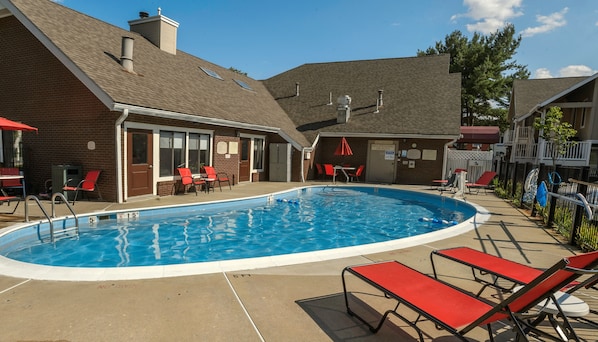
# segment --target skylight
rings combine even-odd
[[[203,67],[200,66],[201,71],[202,70],[208,75],[214,78],[221,80],[223,80],[223,79],[219,74],[212,70],[207,68]]]
[[[233,80],[238,84],[238,85],[244,89],[252,91],[254,90],[246,83],[240,80],[236,79]]]

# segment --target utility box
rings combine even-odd
[[[290,182],[291,178],[291,144],[279,143],[271,143],[269,146],[270,153],[269,164],[269,181],[274,182]]]
[[[82,166],[64,165],[52,165],[52,193],[61,192],[68,199],[66,200],[73,201],[75,193],[71,191],[72,192],[61,191],[64,184],[68,182],[69,185],[76,186],[80,183],[83,178],[82,173]]]

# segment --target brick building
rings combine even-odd
[[[103,170],[99,182],[104,200],[119,202],[141,195],[170,195],[177,180],[176,167],[183,164],[199,174],[202,165],[210,165],[234,178],[234,183],[273,180],[303,181],[314,177],[313,162],[347,162],[367,165],[366,180],[373,182],[424,184],[441,175],[445,146],[459,136],[460,76],[448,72],[449,56],[424,57],[338,63],[308,64],[261,82],[176,49],[177,22],[160,14],[152,16],[144,13],[129,22],[130,30],[119,28],[47,0],[0,0],[0,115],[40,128],[38,134],[25,134],[22,145],[23,169],[31,194],[40,191],[55,165],[78,165],[84,172],[94,169]],[[271,148],[286,146],[285,175],[274,177],[270,157]],[[333,153],[341,136],[346,136],[355,154],[342,161]],[[345,95],[354,99],[347,107],[351,116],[339,121],[337,98]],[[3,150],[9,150],[10,146],[4,138]],[[11,161],[6,158],[1,162],[8,167]]]

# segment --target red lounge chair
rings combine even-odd
[[[203,168],[206,174],[208,179],[213,179],[218,183],[220,190],[221,191],[222,191],[221,187],[221,183],[223,182],[227,182],[229,186],[229,189],[233,190],[232,189],[231,185],[230,180],[227,174],[223,172],[216,172],[214,168],[210,166],[204,166]]]
[[[196,177],[194,178],[190,169],[188,168],[177,168],[178,171],[181,177],[181,183],[184,187],[184,191],[185,193],[188,189],[190,185],[193,185],[195,189],[196,197],[197,195],[199,186],[203,186],[205,191],[206,189],[207,191],[206,181],[200,178],[201,177]]]
[[[532,267],[466,247],[458,247],[433,251],[431,255],[431,259],[434,277],[437,278],[436,266],[434,262],[434,256],[438,256],[464,265],[470,268],[475,281],[483,284],[482,288],[477,292],[476,296],[480,296],[486,287],[493,287],[505,291],[512,291],[520,285],[524,285],[530,283],[534,279],[543,273],[543,271]],[[560,304],[569,317],[573,317],[591,324],[596,325],[593,321],[588,320],[581,317],[591,312],[598,314],[585,305],[581,309],[579,304],[580,300],[574,299],[569,302],[566,302],[567,295],[562,298]],[[582,282],[575,282],[564,286],[560,291],[570,294],[581,288],[590,288],[598,282],[598,274],[588,278]],[[555,329],[557,329],[551,316],[553,313],[545,311],[539,314],[539,317],[535,321],[535,325],[548,317]],[[571,306],[570,311],[565,305]]]
[[[74,191],[75,193],[72,204],[74,205],[77,198],[79,192],[81,191],[89,193],[97,190],[99,200],[101,200],[101,194],[98,187],[97,183],[101,170],[90,170],[86,175],[84,179],[75,186],[68,185],[68,183],[71,179],[67,180],[67,182],[63,187],[63,191]]]
[[[1,181],[1,185],[2,189],[21,189],[22,191],[23,198],[27,197],[24,184],[24,179],[20,179],[14,178],[16,179],[5,179]],[[22,174],[18,168],[0,168],[0,174],[10,176],[19,176]]]
[[[466,186],[468,189],[470,193],[472,193],[472,189],[477,189],[476,193],[479,193],[479,189],[484,189],[484,190],[486,194],[486,190],[490,188],[492,180],[496,177],[497,173],[493,171],[485,171],[479,178],[475,183],[467,183]]]
[[[15,196],[7,196],[2,189],[2,191],[0,197],[0,205],[4,204],[6,202],[9,207],[11,201],[16,201],[16,203],[12,211],[6,212],[0,212],[0,214],[14,214],[20,203],[20,198],[19,198]]]
[[[417,271],[396,261],[346,267],[342,273],[343,288],[347,312],[364,323],[375,333],[380,329],[390,313],[397,316],[417,331],[420,341],[424,340],[423,333],[417,324],[421,318],[412,321],[398,311],[404,307],[410,309],[421,317],[428,319],[438,327],[450,332],[462,341],[468,341],[465,335],[478,326],[486,326],[491,341],[494,338],[490,324],[501,320],[510,319],[516,334],[525,340],[529,325],[520,315],[547,298],[551,298],[558,305],[554,297],[554,292],[586,273],[597,272],[591,269],[598,263],[598,251],[562,259],[522,288],[499,303],[491,303],[475,297],[453,286]],[[352,274],[383,293],[386,298],[394,299],[397,303],[384,313],[376,327],[350,309],[346,273]],[[574,332],[566,317],[561,317],[568,329]]]

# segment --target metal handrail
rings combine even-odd
[[[79,221],[77,216],[73,208],[66,198],[63,193],[58,192],[53,194],[51,198],[52,208],[52,217],[54,218],[56,217],[55,210],[55,199],[58,197],[64,202],[69,210],[72,214],[75,220],[75,229],[77,236],[79,233]],[[53,231],[51,232],[52,236],[52,240],[54,240]]]
[[[48,214],[37,197],[33,195],[28,195],[25,199],[25,222],[30,222],[29,219],[29,213],[28,204],[27,202],[32,199],[36,202],[44,215],[47,219],[49,223],[50,227],[50,235],[53,243],[54,239],[53,238],[53,222],[52,217],[48,215]]]
[[[79,220],[73,208],[62,193],[54,193],[51,198],[52,207],[52,215],[50,216],[44,208],[38,198],[34,195],[30,195],[25,198],[25,222],[30,222],[29,217],[29,211],[27,201],[32,199],[36,202],[44,215],[47,219],[49,223],[50,227],[50,236],[51,242],[55,242],[54,227],[54,218],[56,218],[56,213],[55,208],[56,198],[60,198],[66,205],[69,210],[72,214],[75,220],[75,231],[78,236],[79,232]]]

